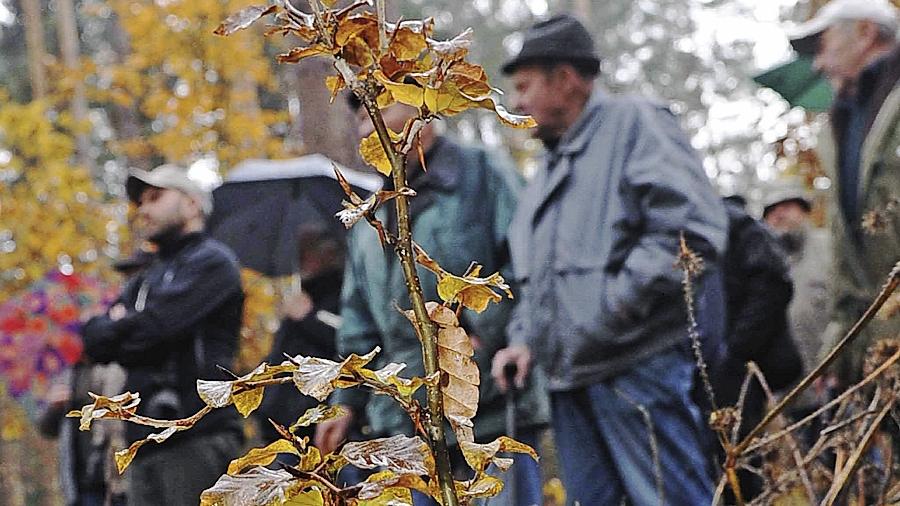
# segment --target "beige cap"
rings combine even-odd
[[[200,184],[189,177],[186,170],[178,166],[170,164],[164,164],[150,171],[146,171],[139,169],[131,169],[126,183],[126,191],[130,202],[138,203],[141,194],[146,186],[177,190],[198,199],[201,205],[202,212],[207,216],[211,214],[213,206],[212,196],[210,192],[204,189]]]
[[[898,10],[887,0],[833,0],[819,9],[813,18],[803,23],[798,25],[788,32],[791,44],[799,54],[814,55],[818,47],[818,36],[828,28],[842,21],[869,20],[881,25],[895,33],[898,28]]]

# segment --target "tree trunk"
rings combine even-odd
[[[56,13],[59,44],[63,62],[68,72],[75,72],[80,68],[80,47],[75,8],[73,0],[56,0]],[[93,173],[96,168],[90,152],[91,148],[88,119],[88,109],[83,81],[79,79],[75,81],[70,107],[77,129],[75,134],[77,153],[77,157],[81,166],[88,168]]]
[[[26,32],[26,40],[32,99],[40,99],[46,96],[46,72],[44,65],[46,50],[41,12],[41,0],[22,0],[21,2]]]
[[[325,77],[334,73],[334,69],[328,61],[323,59],[307,59],[296,65],[291,65],[290,70],[284,73],[284,77],[291,82],[285,82],[285,88],[295,93],[299,109],[294,119],[295,136],[299,136],[298,148],[305,153],[320,153],[343,165],[350,166],[359,166],[355,142],[348,142],[348,139],[356,139],[355,124],[344,93],[339,94],[333,103],[329,104],[330,93],[324,85]]]

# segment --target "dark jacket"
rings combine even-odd
[[[759,365],[771,387],[776,390],[783,388],[802,375],[802,364],[788,326],[788,308],[793,292],[786,256],[778,241],[764,225],[747,214],[742,205],[726,200],[726,208],[729,219],[729,237],[724,266],[727,314],[726,337],[726,359],[718,368],[714,383],[723,403],[733,404],[737,399],[741,384],[746,373],[746,361],[754,361]]]
[[[190,416],[204,406],[196,391],[196,379],[231,379],[216,366],[230,368],[237,352],[244,297],[236,257],[227,247],[201,233],[193,233],[161,247],[157,260],[126,286],[116,303],[122,303],[129,313],[122,319],[114,322],[106,315],[91,319],[84,327],[85,352],[96,362],[119,362],[127,371],[126,390],[141,393],[142,402],[137,413],[170,419]],[[213,410],[193,428],[172,437],[188,437],[216,431],[241,431],[235,408]],[[158,430],[129,423],[126,438],[132,442]],[[144,447],[151,452],[154,444]]]
[[[569,390],[600,382],[627,371],[655,355],[687,341],[687,317],[681,293],[681,273],[674,266],[682,232],[692,249],[712,263],[717,262],[726,242],[726,219],[722,204],[702,168],[702,164],[673,114],[663,106],[635,97],[614,97],[597,91],[576,122],[567,131],[525,191],[510,227],[510,248],[515,279],[524,285],[509,327],[509,340],[530,345],[549,373],[551,390]]]
[[[341,270],[336,270],[313,279],[303,281],[303,287],[313,301],[314,308],[302,321],[284,317],[275,336],[271,352],[266,361],[270,364],[278,364],[285,360],[285,353],[292,356],[299,355],[319,357],[336,360],[335,328],[325,323],[315,316],[318,310],[323,310],[335,314],[339,313],[342,276]],[[262,404],[254,414],[259,421],[263,439],[271,442],[280,437],[268,420],[271,419],[286,427],[291,425],[308,409],[316,406],[318,402],[311,397],[302,395],[293,384],[267,387]],[[311,427],[304,431],[302,427],[298,434],[312,437],[315,427]]]

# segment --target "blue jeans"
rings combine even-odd
[[[568,502],[573,505],[577,500],[582,505],[618,505],[625,499],[634,506],[657,505],[691,506],[710,504],[713,493],[713,485],[702,449],[699,412],[690,398],[694,365],[683,351],[670,351],[657,356],[612,379],[577,390],[551,393],[552,419]]]

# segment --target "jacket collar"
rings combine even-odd
[[[179,237],[164,241],[157,244],[159,248],[159,258],[171,258],[190,245],[200,241],[205,237],[205,232],[199,231],[201,232],[193,232],[179,236]]]
[[[605,97],[605,93],[599,90],[595,90],[592,94],[578,118],[567,130],[561,139],[557,147],[551,154],[572,155],[579,153],[585,149],[592,136],[594,129],[592,122],[595,116],[601,107]]]
[[[576,121],[567,130],[554,150],[547,153],[543,169],[536,178],[536,184],[540,185],[539,194],[534,204],[532,220],[536,218],[543,207],[568,178],[572,168],[573,163],[559,163],[561,158],[576,156],[586,148],[599,124],[595,119],[602,106],[605,96],[601,91],[595,90]]]

